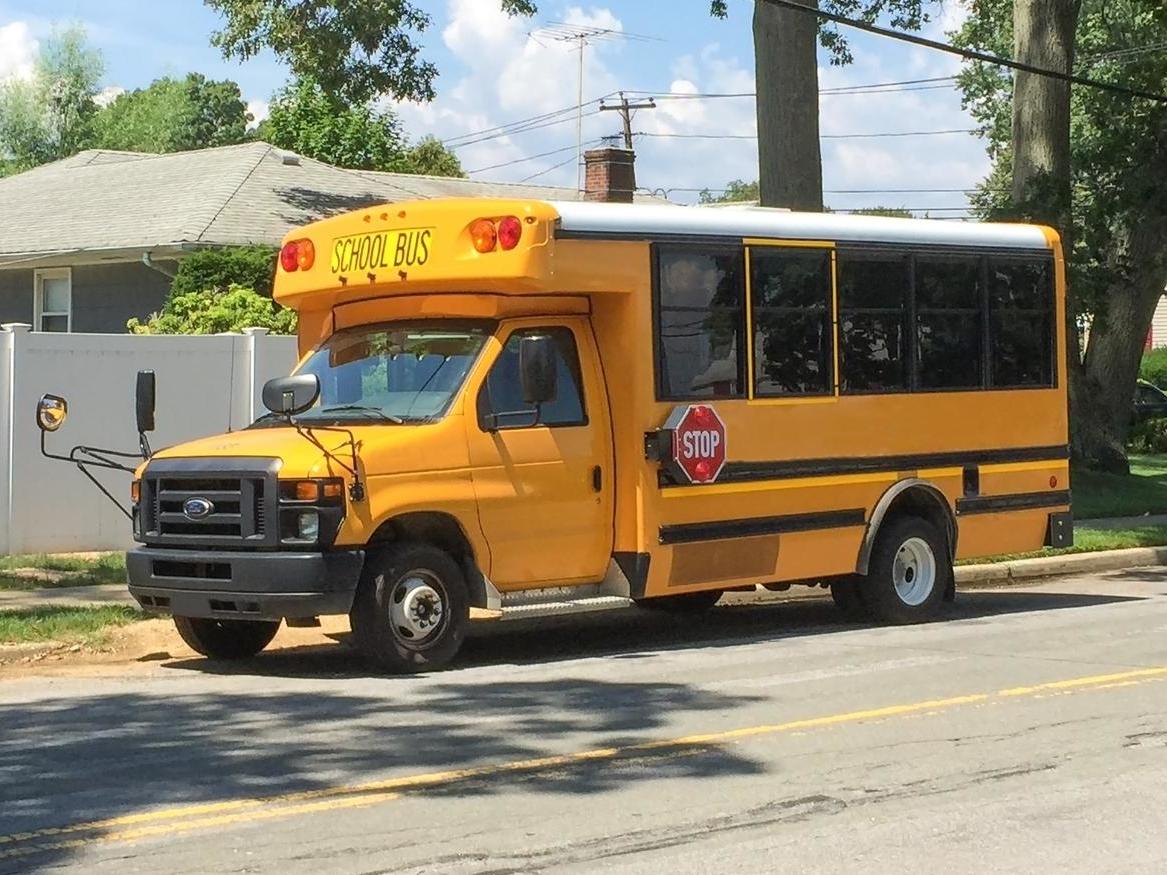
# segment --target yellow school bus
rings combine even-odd
[[[648,609],[707,610],[728,590],[827,583],[840,606],[898,624],[932,619],[954,593],[953,560],[1070,543],[1063,255],[1056,233],[1043,227],[726,209],[452,198],[391,204],[322,220],[289,234],[280,254],[274,297],[299,313],[299,366],[263,389],[269,413],[245,429],[157,451],[136,472],[133,518],[138,547],[128,552],[129,589],[146,610],[172,614],[187,643],[210,657],[248,657],[267,645],[281,622],[348,612],[360,650],[381,667],[404,672],[442,665],[455,656],[475,607],[506,616],[509,606],[601,597],[630,599]]]

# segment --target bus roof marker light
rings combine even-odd
[[[475,221],[470,227],[470,233],[475,250],[480,253],[487,253],[492,251],[496,248],[497,238],[497,233],[493,222],[484,218]]]
[[[290,241],[283,246],[280,252],[280,263],[284,270],[288,272],[294,272],[299,269],[299,258],[297,241]]]
[[[503,250],[512,250],[517,246],[521,238],[522,232],[522,226],[518,218],[514,216],[506,216],[499,221],[497,234],[499,244]]]

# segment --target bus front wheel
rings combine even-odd
[[[280,621],[254,621],[174,616],[174,624],[181,638],[191,649],[204,656],[214,659],[245,659],[254,656],[264,649],[274,638],[280,626]]]
[[[469,597],[464,575],[458,563],[445,551],[426,544],[400,542],[368,556],[350,614],[352,630],[358,648],[367,659],[381,668],[396,673],[418,672],[442,667],[453,659],[463,642],[469,623]]]
[[[867,577],[862,583],[862,599],[875,616],[883,621],[898,624],[922,622],[935,617],[954,576],[945,539],[934,524],[920,517],[902,516],[887,521],[880,529],[870,558]]]

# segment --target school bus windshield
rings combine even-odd
[[[322,389],[316,406],[297,417],[299,421],[357,421],[401,423],[430,421],[443,417],[494,327],[491,323],[393,323],[356,327],[336,332],[306,360],[297,373],[317,375]]]

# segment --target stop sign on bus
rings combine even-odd
[[[726,431],[725,424],[712,406],[703,404],[693,404],[675,411],[666,425],[672,432],[672,463],[691,483],[709,483],[716,480],[726,462]]]

